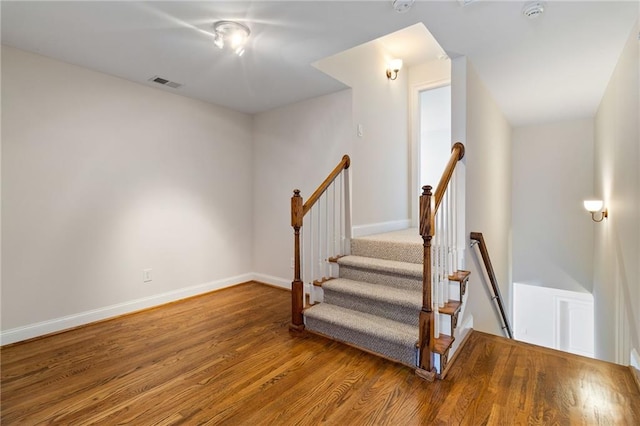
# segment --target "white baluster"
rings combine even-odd
[[[334,257],[339,254],[340,254],[339,249],[340,230],[339,230],[338,226],[340,222],[340,207],[341,205],[339,201],[336,197],[336,182],[334,181],[331,187],[333,194],[333,229],[331,233],[333,240],[333,252],[332,257]]]
[[[445,244],[445,218],[446,216],[443,210],[438,216],[439,218],[439,227],[438,231],[439,235],[438,239],[439,243],[438,247],[439,255],[439,272],[438,276],[439,280],[439,284],[438,286],[439,292],[438,307],[444,307],[444,272],[446,267],[445,260],[444,252]]]
[[[447,265],[448,265],[444,279],[444,292],[445,300],[447,303],[450,299],[449,285],[448,276],[453,273],[453,259],[452,236],[453,223],[452,210],[452,201],[450,187],[448,192],[447,190],[447,215],[448,219],[447,234],[447,246],[446,250],[447,258]]]
[[[343,175],[344,177],[344,172],[339,175],[340,181],[339,192],[340,208],[339,212],[340,218],[340,246],[339,250],[341,255],[345,255],[345,249],[344,251],[345,244],[344,242],[346,233],[345,232],[344,207],[344,182]]]
[[[348,256],[350,253],[350,242],[352,234],[351,201],[351,200],[349,170],[348,168],[343,171],[344,177],[344,201],[345,223],[345,242],[343,254]]]
[[[330,237],[329,228],[329,198],[327,193],[325,192],[324,196],[325,202],[324,225],[322,230],[323,246],[323,255],[321,259],[323,274],[322,272],[323,278],[327,278],[330,274],[328,270],[329,265],[328,261],[329,253],[329,235]]]
[[[440,323],[438,311],[437,296],[437,270],[436,268],[437,264],[436,260],[437,254],[435,242],[431,248],[431,271],[432,295],[432,308],[434,312],[433,319],[434,317],[434,337],[437,338],[439,337],[440,329],[439,323]],[[435,241],[435,235],[433,239]]]
[[[314,226],[313,208],[309,213],[309,217],[308,236],[306,262],[307,263],[308,277],[307,286],[313,286],[314,272],[315,266],[313,260],[313,252],[314,230],[315,224]]]
[[[303,288],[307,286],[309,282],[308,271],[306,261],[307,250],[306,249],[307,239],[304,234],[308,234],[308,226],[304,226],[304,222],[300,234],[300,261],[301,275],[301,279],[303,283]]]
[[[451,191],[452,189],[452,205],[453,219],[452,228],[453,236],[452,234],[453,248],[453,272],[455,272],[462,267],[459,265],[458,242],[458,207],[457,199],[458,195],[457,186],[457,175],[458,173],[456,169],[452,178]]]
[[[323,271],[322,258],[322,220],[321,215],[322,217],[321,198],[317,204],[318,206],[318,213],[317,242],[317,251],[315,260],[317,264],[317,270],[316,279],[319,280],[322,278]]]
[[[447,217],[448,202],[445,191],[444,198],[443,196],[442,212],[441,213],[442,217],[441,260],[440,291],[441,296],[440,301],[440,307],[443,307],[446,302],[445,297],[445,282],[446,272],[448,267],[447,262],[447,223],[448,215]]]

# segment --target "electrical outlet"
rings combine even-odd
[[[151,275],[152,269],[144,269],[143,272],[143,282],[151,282],[152,280],[152,273]]]
[[[291,257],[290,266],[291,269],[294,269],[295,266],[294,261],[294,257]]]

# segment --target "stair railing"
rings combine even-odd
[[[492,300],[496,303],[503,323],[502,329],[505,330],[509,338],[513,339],[512,329],[505,311],[502,300],[500,289],[498,285],[497,280],[489,255],[488,249],[482,233],[478,232],[471,232],[470,235],[471,242],[471,247],[478,244],[479,249],[493,292]]]
[[[331,277],[331,266],[329,259],[350,253],[351,225],[351,209],[349,176],[350,156],[344,155],[342,159],[322,183],[304,203],[299,189],[295,189],[291,201],[291,224],[294,230],[294,255],[293,260],[294,276],[291,295],[292,315],[290,329],[294,331],[304,330],[303,311],[305,304],[305,285],[307,283],[310,303],[314,303],[314,283],[321,282]],[[308,213],[308,226],[302,232],[304,219]]]
[[[434,194],[431,186],[423,186],[423,192],[420,198],[420,219],[419,232],[423,239],[424,254],[423,261],[423,275],[422,306],[419,318],[418,362],[416,374],[428,380],[434,380],[437,373],[435,363],[435,342],[439,335],[439,327],[437,323],[437,316],[433,313],[448,300],[448,276],[452,274],[457,264],[455,244],[457,238],[455,234],[456,224],[456,202],[455,185],[450,185],[457,164],[464,156],[465,149],[462,143],[458,142],[453,145],[451,156],[444,171]],[[437,215],[439,209],[442,204],[444,214]],[[449,186],[453,187],[447,192]]]

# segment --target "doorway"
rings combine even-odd
[[[413,88],[412,93],[413,102],[412,115],[414,124],[412,128],[413,137],[412,152],[412,189],[410,195],[412,202],[412,226],[417,227],[419,221],[418,202],[422,186],[431,185],[434,191],[451,154],[452,133],[451,128],[451,89],[450,80],[427,83]]]
[[[420,188],[424,185],[431,185],[435,188],[451,154],[451,85],[447,85],[424,90],[419,93],[420,117]]]

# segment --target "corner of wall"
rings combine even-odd
[[[636,384],[640,391],[640,355],[635,348],[631,350],[630,357],[630,368]]]

